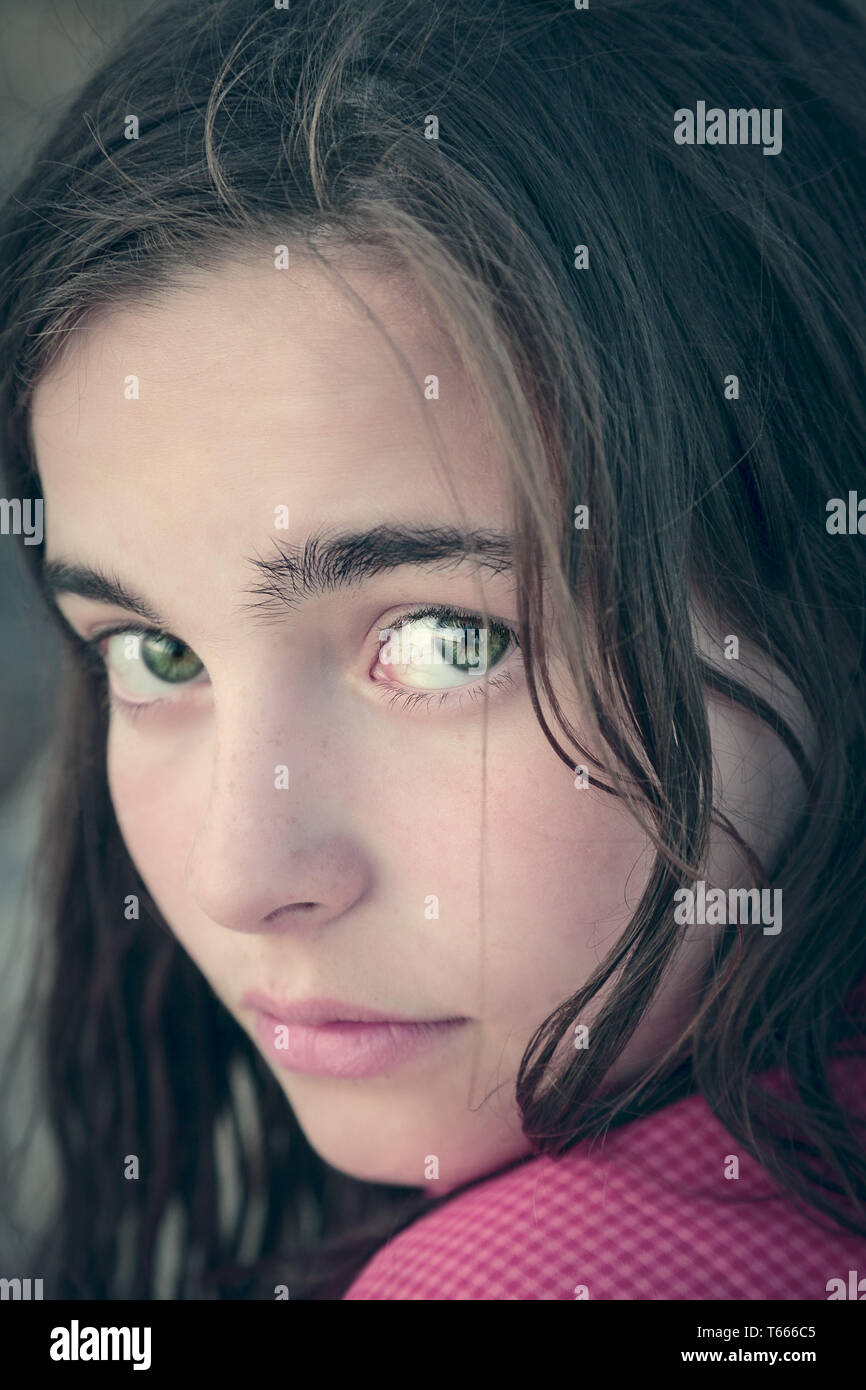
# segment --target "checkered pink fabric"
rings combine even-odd
[[[827,1300],[827,1281],[840,1277],[849,1287],[849,1270],[866,1279],[866,1238],[819,1227],[778,1194],[764,1170],[735,1144],[700,1096],[692,1096],[610,1132],[602,1146],[579,1145],[558,1160],[535,1157],[447,1198],[380,1249],[345,1293],[346,1300],[768,1300]],[[866,1116],[866,1064],[849,1058],[832,1063],[831,1074],[839,1100]]]

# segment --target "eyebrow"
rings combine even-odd
[[[276,555],[249,557],[248,562],[259,578],[246,591],[255,600],[245,607],[260,614],[277,616],[323,594],[359,586],[368,578],[407,565],[444,568],[470,561],[497,574],[513,570],[513,543],[508,533],[492,530],[464,530],[451,526],[382,525],[360,532],[318,532],[298,546],[275,540]],[[49,595],[72,594],[124,608],[163,629],[166,625],[162,617],[147,600],[132,590],[116,576],[101,569],[57,560],[45,564],[42,582]]]
[[[100,602],[124,608],[159,626],[163,625],[160,616],[153,607],[114,576],[98,568],[68,563],[64,561],[48,561],[44,566],[42,578],[43,587],[50,598],[55,598],[61,594],[73,594]]]

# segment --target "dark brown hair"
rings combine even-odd
[[[100,310],[158,296],[184,275],[280,242],[325,262],[324,247],[348,247],[410,274],[439,312],[498,431],[517,520],[521,636],[536,714],[566,765],[583,761],[648,824],[659,851],[653,875],[627,929],[589,981],[537,1030],[521,1065],[516,1092],[534,1149],[552,1154],[694,1089],[728,1129],[814,1215],[866,1233],[866,1161],[860,1136],[831,1093],[827,1059],[863,1034],[851,993],[866,973],[864,810],[866,726],[863,539],[827,534],[827,500],[866,489],[864,359],[863,87],[863,29],[843,5],[800,0],[607,0],[579,13],[558,1],[296,0],[285,11],[253,0],[215,0],[203,7],[173,2],[144,17],[78,97],[9,203],[2,229],[5,262],[0,299],[0,412],[11,495],[41,496],[28,419],[34,385]],[[70,646],[56,802],[39,861],[51,869],[45,909],[54,931],[41,969],[52,982],[43,1038],[50,1116],[61,1159],[62,1191],[46,1249],[53,1297],[153,1297],[160,1234],[178,1221],[174,1298],[270,1296],[279,1281],[296,1297],[337,1297],[368,1253],[429,1203],[411,1190],[359,1182],[336,1172],[314,1154],[267,1066],[162,921],[123,846],[107,791],[103,678]],[[748,708],[780,734],[802,768],[809,804],[774,864],[755,865],[756,879],[784,887],[784,933],[721,932],[699,1001],[684,1033],[640,1080],[605,1094],[600,1084],[646,1012],[681,940],[671,909],[675,889],[699,876],[712,823],[734,833],[714,801],[707,693]],[[818,734],[813,757],[772,703],[695,649],[693,596],[794,685]],[[674,110],[701,99],[785,111],[785,150],[684,148],[673,141]],[[547,661],[554,639],[563,647],[593,738],[585,749],[557,703]],[[616,986],[555,1091],[546,1084],[555,1047],[608,980]],[[220,1144],[235,1153],[240,1202],[222,1222]],[[772,1068],[786,1068],[797,1099],[775,1098],[757,1079]],[[140,922],[124,922],[119,905],[133,891],[143,903]],[[139,1155],[143,1181],[120,1181],[124,1154]],[[740,399],[725,399],[726,374],[740,377]],[[572,526],[575,505],[589,507],[590,528]],[[589,270],[575,269],[577,245],[589,247]],[[138,138],[124,138],[128,115],[139,118]]]

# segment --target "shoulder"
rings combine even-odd
[[[613,1300],[826,1299],[827,1280],[845,1275],[855,1258],[866,1273],[866,1240],[846,1233],[823,1230],[778,1193],[761,1167],[738,1147],[700,1096],[692,1096],[610,1132],[603,1143],[578,1145],[560,1158],[534,1157],[445,1199],[379,1250],[344,1295],[348,1300]]]

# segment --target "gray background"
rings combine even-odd
[[[0,534],[0,1068],[7,1060],[7,1046],[20,1024],[20,1003],[37,934],[31,891],[41,871],[35,851],[53,720],[58,672],[58,640],[24,567],[18,538]],[[0,0],[0,197],[5,199],[44,138],[61,118],[65,104],[126,26],[148,6],[135,0]],[[36,1141],[17,1166],[26,1181],[14,1209],[9,1192],[0,1193],[0,1216],[17,1219],[25,1239],[31,1217],[40,1218],[52,1187],[53,1151],[40,1124],[35,1131]],[[32,1051],[24,1052],[25,1067],[8,1080],[0,1070],[0,1118],[7,1142],[25,1134],[35,1096],[32,1084]],[[4,1222],[0,1223],[0,1275],[7,1277],[40,1276],[23,1266],[26,1258]],[[0,496],[10,496],[0,472]]]

